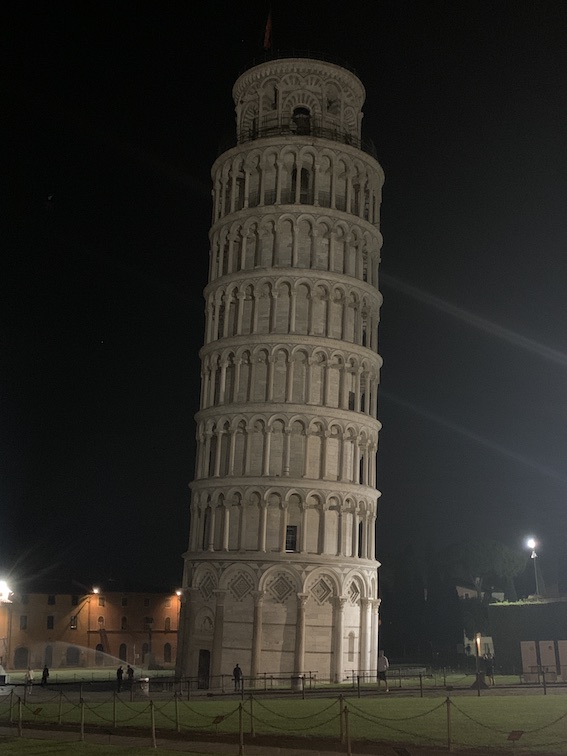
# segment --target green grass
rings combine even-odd
[[[60,742],[20,738],[0,738],[0,745],[2,756],[143,756],[148,756],[149,742],[146,748],[134,747],[127,747],[111,745],[99,745],[77,742]],[[179,752],[164,749],[160,747],[156,749],[150,749],[151,753],[163,756],[178,756]],[[202,752],[190,751],[182,751],[187,756],[203,756]]]
[[[529,753],[567,753],[567,696],[562,694],[546,696],[539,695],[455,696],[450,699],[452,740],[455,747],[499,747],[512,749],[513,744],[506,739],[511,730],[525,731],[518,744],[520,750],[530,748]],[[348,709],[349,730],[353,739],[371,740],[443,747],[447,745],[447,706],[445,697],[403,698],[384,694],[371,698],[346,697],[344,701]],[[254,726],[257,734],[328,738],[336,743],[340,733],[339,700],[335,698],[321,699],[255,699],[253,703]],[[239,733],[239,701],[225,699],[184,701],[159,701],[154,704],[156,728],[174,730],[177,724],[184,735],[196,729],[220,734]],[[85,722],[112,730],[115,721],[119,732],[126,734],[129,728],[140,728],[149,733],[151,722],[150,702],[117,702],[116,707],[108,700],[99,704],[85,703]],[[23,719],[37,724],[57,723],[59,707],[57,702],[34,703],[23,706]],[[61,710],[62,720],[79,726],[80,708],[75,701],[66,701]],[[243,703],[243,718],[245,737],[248,741],[251,727],[250,699]],[[5,704],[0,709],[0,722],[6,722],[9,713]]]

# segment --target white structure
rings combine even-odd
[[[378,629],[377,562],[375,556],[375,524],[377,511],[376,456],[378,442],[377,393],[381,361],[377,353],[381,296],[377,288],[380,253],[379,211],[384,173],[376,160],[362,148],[361,125],[365,88],[352,72],[331,63],[305,58],[278,58],[253,66],[239,77],[232,91],[236,107],[237,145],[220,156],[213,166],[213,221],[210,233],[210,273],[206,290],[206,336],[201,352],[202,388],[197,423],[197,460],[192,492],[190,540],[185,559],[184,588],[177,672],[214,686],[239,663],[246,677],[265,673],[295,676],[311,670],[321,678],[341,681],[348,670],[376,670]]]

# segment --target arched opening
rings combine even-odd
[[[95,665],[100,666],[103,664],[104,658],[104,649],[103,645],[99,643],[99,644],[96,645],[95,652]]]
[[[295,133],[303,135],[311,134],[311,118],[310,111],[304,107],[296,107],[293,112],[292,119],[295,126]]]
[[[29,664],[29,650],[25,647],[20,647],[16,649],[14,656],[14,669],[24,669],[28,668]]]
[[[127,646],[125,643],[121,643],[119,647],[119,656],[120,660],[126,662],[127,660]]]

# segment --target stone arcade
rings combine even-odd
[[[189,546],[186,554],[177,671],[182,676],[199,677],[201,684],[214,686],[239,663],[246,678],[266,674],[297,676],[311,670],[320,678],[340,682],[351,670],[376,672],[378,633],[377,561],[375,555],[375,524],[377,511],[376,458],[378,441],[377,396],[381,360],[377,353],[380,304],[378,272],[382,239],[378,226],[383,171],[360,136],[365,88],[352,72],[327,61],[280,56],[249,68],[237,80],[233,90],[237,128],[236,146],[222,154],[213,165],[213,221],[210,233],[210,271],[206,289],[206,334],[201,353],[202,385],[197,424],[197,460],[192,492]]]

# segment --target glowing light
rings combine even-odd
[[[528,538],[526,542],[527,547],[531,549],[535,549],[536,543],[535,539],[533,538]]]
[[[0,583],[0,602],[9,602],[9,598],[12,593],[6,582],[2,580]]]
[[[181,597],[182,593],[182,591],[178,589],[179,590],[175,590],[177,591],[175,592],[178,597]]]
[[[99,594],[100,592],[100,588],[96,587],[93,587],[92,592],[95,594]]]

